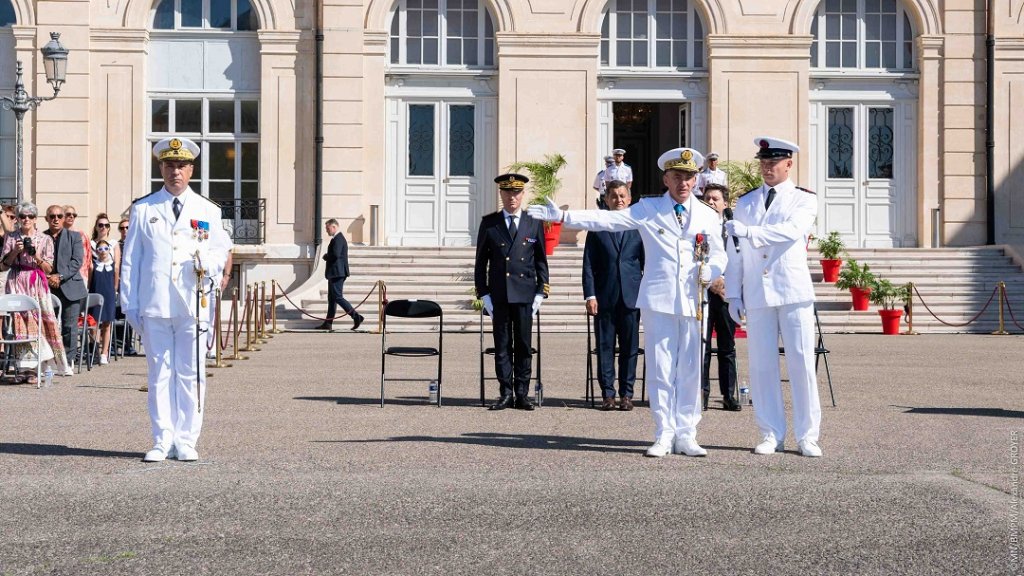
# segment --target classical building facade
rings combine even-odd
[[[301,282],[315,265],[317,216],[338,218],[352,241],[390,245],[455,246],[473,244],[479,218],[498,204],[491,178],[514,162],[560,152],[568,160],[560,202],[573,207],[588,206],[594,176],[611,147],[625,148],[640,193],[657,193],[660,183],[654,162],[661,150],[681,144],[719,153],[724,161],[750,161],[755,135],[772,134],[799,143],[795,180],[818,193],[818,232],[840,230],[850,245],[876,247],[1024,243],[1024,0],[991,0],[993,57],[986,54],[987,5],[966,0],[324,0],[0,0],[0,89],[12,90],[15,60],[23,61],[29,93],[49,94],[38,50],[54,31],[71,51],[68,79],[59,98],[28,114],[25,123],[25,191],[37,204],[74,203],[89,222],[99,212],[118,214],[160,183],[149,154],[150,143],[168,134],[187,134],[203,146],[193,188],[224,206],[224,223],[239,243],[236,260],[246,278]],[[15,161],[13,115],[0,114],[0,197],[13,197]],[[987,194],[985,121],[989,66],[993,77],[993,196]],[[322,196],[317,197],[317,86],[322,86]],[[318,82],[315,61],[320,48],[324,72]]]

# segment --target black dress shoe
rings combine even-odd
[[[521,410],[531,411],[535,410],[536,406],[529,398],[520,398],[516,400],[515,407]]]
[[[354,318],[354,322],[352,327],[351,330],[357,330],[363,321],[364,320],[364,316],[360,314],[356,313],[356,315]]]
[[[329,331],[332,330],[332,325],[327,323],[322,323],[314,328],[314,330],[325,330]]]
[[[728,398],[723,401],[723,409],[727,411],[741,411],[742,409],[741,405],[735,402]]]
[[[512,407],[514,403],[513,397],[509,395],[499,397],[499,400],[490,406],[489,405],[489,410],[503,410]]]

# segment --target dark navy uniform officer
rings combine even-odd
[[[475,285],[477,296],[482,300],[485,311],[491,316],[495,352],[494,356],[496,375],[500,385],[500,397],[489,409],[502,410],[513,406],[525,410],[533,410],[535,406],[528,397],[532,370],[531,336],[533,317],[549,293],[548,272],[542,222],[531,217],[523,208],[524,188],[529,179],[521,174],[504,174],[496,178],[503,210],[484,216],[478,233],[475,266]]]

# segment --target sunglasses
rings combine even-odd
[[[108,247],[98,247],[97,250],[99,252],[106,252],[110,251],[110,248]]]
[[[28,219],[26,220],[36,219],[37,217],[36,215],[20,214],[16,217],[19,219]]]
[[[74,213],[67,213],[64,215],[68,218],[76,218],[78,214]]]
[[[47,214],[46,217],[48,219],[60,219],[64,218],[65,214]]]
[[[118,229],[120,231],[126,231],[128,230],[128,226],[119,226]]]
[[[96,226],[98,228],[110,228],[110,223],[97,223]]]

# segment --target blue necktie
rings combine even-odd
[[[685,206],[682,204],[675,204],[674,208],[676,219],[680,226],[684,225],[683,224],[683,215],[685,211]]]

